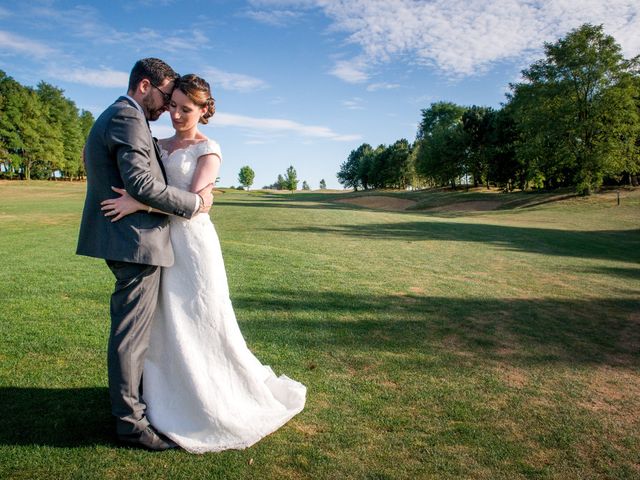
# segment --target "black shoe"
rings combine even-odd
[[[127,445],[131,446],[144,448],[155,451],[162,451],[178,447],[175,443],[155,430],[150,424],[143,430],[136,433],[125,435],[119,435],[119,441]]]

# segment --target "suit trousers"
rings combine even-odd
[[[146,406],[142,397],[142,378],[145,356],[148,349],[151,327],[157,305],[161,268],[155,266],[108,260],[106,262],[116,278],[115,289],[111,297],[110,307],[111,317],[111,327],[107,354],[109,390],[113,415],[116,417],[118,435],[125,435],[135,433],[145,429],[149,424],[145,416]]]

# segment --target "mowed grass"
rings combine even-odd
[[[211,214],[220,237],[236,313],[248,344],[263,363],[308,385],[307,408],[286,426],[247,450],[195,456],[182,451],[155,453],[119,447],[115,442],[107,394],[105,357],[112,276],[103,262],[73,255],[85,188],[83,184],[3,182],[0,191],[0,478],[62,478],[397,479],[638,478],[640,467],[640,191],[624,191],[620,207],[612,194],[558,200],[527,194],[498,195],[505,207],[491,212],[375,211],[330,201],[354,194],[287,194],[230,192],[218,194]],[[475,199],[481,193],[420,193],[413,194],[423,207]]]

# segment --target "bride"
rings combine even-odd
[[[153,426],[185,450],[196,453],[246,448],[276,430],[304,408],[307,387],[283,375],[276,377],[270,368],[261,364],[247,347],[238,326],[230,298],[223,259],[217,234],[208,214],[199,214],[188,220],[170,216],[170,234],[175,256],[174,266],[162,268],[159,299],[143,373],[143,394],[147,407],[147,415]],[[158,141],[169,185],[196,192],[216,179],[221,161],[220,146],[198,131],[198,123],[206,124],[216,110],[208,82],[190,73],[177,79],[168,110],[176,133],[173,137]],[[123,190],[113,188],[123,196],[103,202],[104,209],[114,222],[136,210],[153,210],[131,197]]]

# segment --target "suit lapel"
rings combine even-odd
[[[161,153],[159,145],[158,145],[156,137],[152,137],[152,139],[156,156],[156,159],[161,169],[165,181],[166,183],[167,179],[165,168],[162,161],[161,160]]]
[[[163,164],[161,160],[161,154],[160,149],[157,143],[157,139],[152,136],[149,124],[149,122],[146,118],[145,120],[148,130],[150,138],[151,137],[154,148],[156,162],[159,164],[165,183],[167,182],[167,178],[165,169]],[[117,102],[123,101],[130,105],[133,108],[139,109],[132,101],[129,97],[123,96],[118,98]]]

